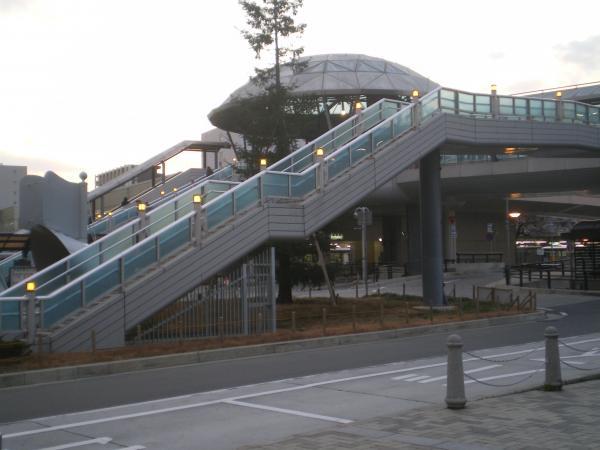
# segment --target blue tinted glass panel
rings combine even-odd
[[[543,104],[544,116],[549,119],[555,119],[556,115],[556,102],[552,101],[547,101],[547,100],[543,102]]]
[[[589,123],[595,125],[596,125],[600,124],[600,108],[590,106],[589,109]]]
[[[525,99],[514,99],[514,110],[515,108],[514,114],[518,116],[523,116],[523,117],[527,116],[527,100]]]
[[[292,184],[292,196],[297,197],[303,197],[309,193],[315,190],[316,186],[316,167],[299,176],[294,176],[291,178]]]
[[[542,119],[543,117],[542,102],[541,100],[531,100],[529,101],[530,105],[530,114],[533,119]]]
[[[232,217],[232,213],[233,203],[232,195],[225,195],[220,198],[216,200],[205,208],[206,219],[208,228],[210,229],[222,223],[231,217]]]
[[[101,267],[87,276],[84,281],[85,295],[85,303],[87,304],[97,299],[103,295],[117,288],[120,284],[120,276],[119,261],[115,260]]]
[[[161,259],[165,256],[173,252],[189,242],[190,240],[190,220],[182,220],[168,229],[161,232],[159,245],[160,247],[160,255]]]
[[[375,149],[379,148],[384,145],[391,140],[392,136],[392,131],[391,127],[392,123],[391,121],[383,124],[372,131],[373,138],[373,142]],[[369,139],[366,143],[367,148],[370,143]]]
[[[313,164],[314,160],[314,155],[312,150],[309,146],[308,148],[295,152],[290,162],[290,167],[283,169],[279,171],[290,171],[296,173],[303,171],[307,167]]]
[[[499,97],[499,113],[502,115],[508,116],[513,115],[513,100],[512,98],[504,97]]]
[[[265,172],[262,177],[263,179],[263,187],[265,196],[288,197],[289,195],[289,176],[285,174],[278,174]]]
[[[342,150],[333,157],[327,160],[327,164],[328,178],[330,179],[334,178],[338,174],[343,172],[350,167],[349,149],[345,148],[347,149]]]
[[[575,119],[575,103],[565,102],[563,104],[563,116],[565,120],[571,121]]]
[[[588,119],[588,114],[587,107],[584,105],[580,104],[576,104],[575,111],[575,120],[582,123],[587,123]]]
[[[458,95],[459,108],[460,112],[463,112],[470,113],[474,111],[474,96],[470,94],[460,93]]]
[[[412,124],[412,109],[408,109],[401,112],[397,117],[393,119],[394,123],[394,130],[395,136],[399,136],[407,130],[411,128]]]
[[[236,212],[242,211],[258,202],[259,198],[258,182],[258,178],[248,181],[242,185],[234,191],[236,204]]]
[[[79,282],[67,288],[61,292],[44,301],[44,328],[51,326],[79,308],[81,306],[82,296]]]
[[[475,109],[477,113],[486,114],[490,114],[491,112],[491,100],[490,96],[484,95],[476,95],[475,98]]]
[[[138,273],[146,269],[154,263],[156,262],[156,252],[154,239],[151,238],[144,241],[129,252],[123,256],[124,262],[124,268],[125,280],[128,280]]]
[[[336,149],[342,146],[346,143],[352,138],[353,132],[352,127],[352,123],[344,123],[336,129],[335,132],[335,137],[334,148]]]
[[[0,331],[8,331],[19,330],[21,329],[20,312],[20,302],[16,301],[7,301],[5,302],[0,302]]]

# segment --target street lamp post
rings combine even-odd
[[[370,210],[366,207],[357,207],[354,212],[354,216],[361,227],[362,255],[362,275],[364,283],[365,292],[365,296],[368,296],[368,285],[367,262],[367,225],[372,225],[372,215]]]

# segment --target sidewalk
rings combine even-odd
[[[303,449],[323,450],[346,449],[365,450],[404,449],[463,449],[467,450],[482,449],[587,449],[598,448],[600,444],[600,379],[565,386],[562,392],[531,391],[470,402],[465,410],[451,411],[440,405],[430,406],[396,415],[386,416],[347,425],[339,425],[317,433],[299,434],[279,442],[263,446],[247,446],[244,450],[280,450]]]

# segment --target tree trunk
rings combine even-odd
[[[288,303],[288,304],[293,302],[292,293],[291,266],[291,261],[289,249],[284,244],[276,247],[277,259],[278,263],[277,270],[277,277],[279,288],[277,303],[281,304]]]

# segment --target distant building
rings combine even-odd
[[[0,162],[0,231],[8,232],[17,230],[17,222],[19,203],[19,184],[21,179],[27,175],[27,166],[16,166],[4,165]]]
[[[95,186],[98,187],[110,181],[131,170],[136,167],[136,165],[128,164],[101,173],[96,175],[95,180]],[[126,183],[125,186],[129,186],[135,184],[150,180],[152,180],[154,174],[156,178],[158,171],[158,166],[154,168],[154,172],[151,170],[145,172],[134,179]]]

